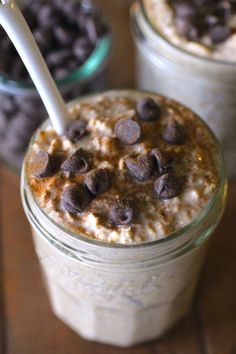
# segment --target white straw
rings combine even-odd
[[[55,84],[30,30],[22,14],[14,0],[2,0],[0,3],[0,23],[8,35],[22,59],[39,93],[54,127],[58,134],[62,134],[66,126],[71,119],[70,118],[69,113],[64,101]]]

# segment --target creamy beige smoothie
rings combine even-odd
[[[89,339],[122,346],[127,346],[160,336],[188,312],[190,307],[207,247],[207,241],[218,223],[223,212],[225,197],[225,182],[223,161],[217,141],[204,123],[188,109],[173,101],[154,94],[129,90],[125,91],[113,91],[80,99],[69,105],[74,120],[67,128],[63,136],[58,136],[48,121],[39,129],[33,139],[27,153],[22,171],[22,198],[26,213],[32,226],[36,251],[39,258],[54,313],[78,333]]]
[[[235,98],[236,94],[236,9],[234,1],[226,0],[193,0],[189,1],[179,0],[143,0],[139,2],[135,2],[131,10],[131,19],[132,29],[137,48],[137,84],[140,89],[155,91],[173,98],[191,108],[201,116],[215,133],[222,144],[229,176],[232,178],[236,178],[236,102]]]

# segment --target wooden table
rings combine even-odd
[[[229,190],[229,199],[223,219],[214,236],[198,290],[192,311],[180,324],[160,340],[132,348],[122,349],[86,341],[80,338],[52,314],[43,286],[37,261],[33,248],[29,226],[22,210],[19,193],[19,177],[2,166],[0,170],[0,293],[0,354],[151,354],[236,354],[236,207],[236,182],[231,184]],[[133,48],[128,26],[128,0],[97,0],[112,23],[114,34],[114,49],[111,59],[111,77],[112,84],[116,87],[133,86]]]

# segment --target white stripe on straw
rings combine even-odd
[[[14,0],[1,0],[0,5],[0,22],[22,59],[39,93],[54,127],[58,134],[62,134],[66,126],[71,119],[68,110],[62,97],[52,78],[50,73],[38,47],[30,30],[22,14]]]

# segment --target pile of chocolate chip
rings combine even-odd
[[[101,38],[108,30],[102,19],[100,12],[95,8],[89,0],[56,0],[52,1],[42,0],[37,0],[33,1],[27,0],[22,11],[30,27],[49,68],[55,79],[62,79],[67,76],[83,64],[93,51],[99,38]],[[0,31],[0,47],[1,53],[0,72],[7,74],[12,78],[25,80],[29,78],[25,68],[13,45],[2,29]]]
[[[206,35],[209,36],[212,45],[224,42],[235,30],[236,28],[231,25],[229,20],[231,16],[236,14],[236,1],[234,0],[168,0],[169,4],[174,11],[176,24],[179,34],[189,40],[199,40]]]
[[[72,184],[64,188],[61,197],[61,204],[63,209],[68,212],[73,214],[82,213],[89,205],[93,198],[107,191],[111,184],[111,172],[105,168],[93,168],[93,157],[91,153],[81,148],[79,148],[65,159],[56,154],[50,154],[43,150],[38,152],[31,163],[31,173],[35,179],[40,179],[49,177],[59,172],[65,172],[69,173],[69,177],[75,175],[84,175],[83,183]],[[147,154],[136,156],[128,156],[125,160],[127,171],[134,179],[140,182],[146,181],[152,176],[156,176],[153,185],[154,192],[158,199],[165,200],[172,199],[180,194],[182,187],[182,183],[174,174],[172,170],[174,163],[173,157],[165,153],[158,148],[154,148]],[[159,119],[161,115],[161,110],[157,103],[151,98],[144,98],[138,101],[136,109],[137,115],[136,120],[129,118],[122,118],[116,122],[114,129],[114,134],[121,144],[130,145],[138,143],[142,138],[142,132],[140,121],[150,122]],[[113,200],[109,206],[108,217],[111,224],[116,226],[130,224],[133,220],[135,215],[134,208],[131,202],[122,196]],[[166,124],[161,132],[162,139],[168,144],[176,145],[183,144],[185,140],[185,136],[184,127],[174,120],[166,121]],[[71,142],[76,143],[87,134],[85,121],[81,121],[75,120],[66,127],[65,135]]]

